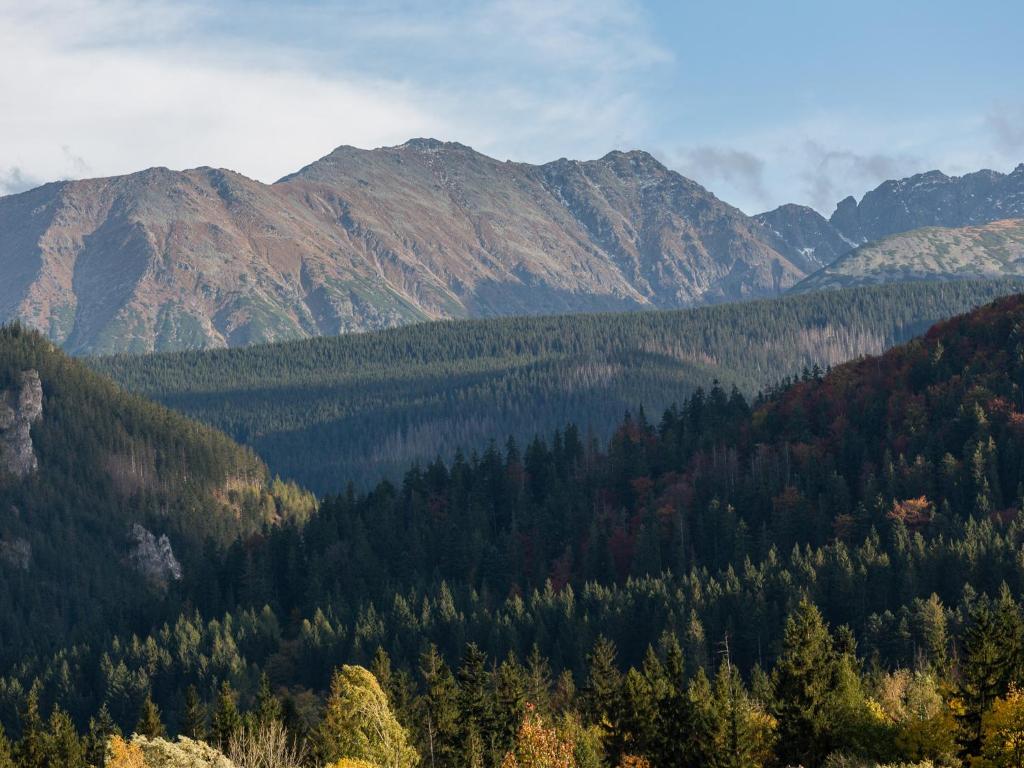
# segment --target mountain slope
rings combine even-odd
[[[851,249],[853,243],[844,237],[831,222],[809,207],[791,204],[787,204],[768,212],[758,214],[755,218],[786,243],[788,248],[804,256],[806,260],[816,268],[827,266]]]
[[[274,185],[264,185],[229,171],[204,168],[178,172],[158,168],[123,177],[56,183],[0,200],[0,264],[10,277],[0,288],[0,318],[20,318],[74,353],[160,350],[246,344],[392,326],[423,319],[680,306],[780,293],[815,268],[764,227],[642,152],[614,152],[590,163],[562,160],[541,166],[496,161],[462,145],[423,139],[372,151],[343,147]]]
[[[0,570],[6,587],[0,597],[0,649],[29,648],[97,628],[104,618],[131,610],[146,612],[155,595],[193,568],[207,540],[228,541],[284,519],[307,516],[313,505],[311,498],[294,487],[272,481],[265,465],[251,452],[212,429],[117,388],[114,384],[69,358],[37,334],[13,325],[0,328]]]
[[[876,353],[923,331],[929,324],[1024,287],[1024,281],[888,286],[678,311],[459,321],[424,324],[387,331],[225,350],[92,359],[89,363],[129,388],[213,425],[254,448],[276,472],[327,494],[352,481],[362,487],[382,477],[398,478],[411,464],[485,448],[491,438],[503,441],[512,434],[521,444],[572,422],[602,438],[624,413],[641,405],[654,415],[699,387],[708,389],[716,379],[750,394],[806,367],[834,365],[861,354]]]
[[[1024,219],[1010,219],[977,226],[954,228],[930,227],[890,236],[858,248],[802,281],[791,290],[795,293],[817,290],[900,281],[931,280],[956,280],[1024,276]]]

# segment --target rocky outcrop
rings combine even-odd
[[[36,470],[38,465],[31,437],[31,426],[42,416],[42,387],[38,372],[34,370],[27,370],[18,375],[15,384],[0,394],[0,470],[12,474],[18,478],[22,478]]]
[[[182,567],[173,552],[170,541],[165,534],[158,537],[136,522],[130,527],[129,536],[132,547],[129,554],[130,563],[152,583],[163,587],[171,581],[176,581],[182,578]]]

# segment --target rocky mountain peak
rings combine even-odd
[[[411,150],[425,152],[435,152],[441,150],[466,150],[473,151],[471,147],[457,142],[444,141],[433,138],[413,138],[404,143],[392,148],[400,150]]]

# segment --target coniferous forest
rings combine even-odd
[[[32,431],[39,467],[29,479],[3,475],[4,521],[0,766],[480,766],[1020,766],[1024,729],[1024,296],[1011,296],[940,324],[890,352],[825,369],[812,367],[752,397],[728,382],[708,382],[664,409],[631,408],[604,439],[568,422],[528,441],[503,435],[363,489],[352,484],[316,501],[213,430],[122,391],[29,331],[8,327],[0,340],[8,390],[28,368],[42,378],[42,415]],[[138,546],[123,530],[133,522],[165,542],[179,568],[140,570]],[[61,461],[71,441],[83,465]]]
[[[1024,288],[1020,279],[955,282],[902,283],[676,311],[510,318],[428,323],[376,333],[347,335],[234,349],[140,356],[127,355],[89,360],[90,365],[126,387],[218,428],[257,451],[273,470],[321,494],[335,492],[351,481],[364,490],[380,479],[399,480],[411,464],[443,458],[513,436],[522,443],[573,422],[583,434],[607,440],[624,413],[642,404],[656,414],[702,387],[707,391],[716,380],[751,397],[788,374],[844,362],[860,355],[875,354],[924,332],[933,323]]]

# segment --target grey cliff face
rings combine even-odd
[[[133,546],[129,556],[130,563],[155,586],[165,586],[171,581],[176,581],[182,578],[182,567],[173,552],[170,541],[166,535],[157,536],[138,523],[131,525],[129,536]]]
[[[37,469],[38,463],[31,437],[31,427],[42,415],[42,388],[38,371],[28,370],[20,374],[17,384],[0,395],[0,469],[14,475],[18,478],[23,478]]]

